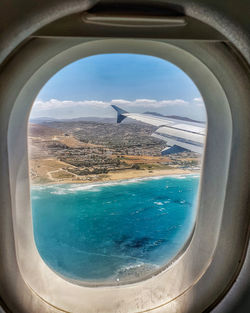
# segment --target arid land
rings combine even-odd
[[[78,121],[71,121],[53,122],[55,121],[38,124],[29,124],[29,134],[28,138],[29,148],[29,159],[30,175],[32,184],[67,183],[85,183],[127,179],[143,177],[160,176],[198,172],[200,161],[199,155],[191,152],[184,152],[161,157],[161,151],[166,147],[166,143],[151,136],[156,128],[140,123],[127,123],[117,124],[112,122]]]

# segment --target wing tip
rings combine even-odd
[[[116,110],[117,114],[117,123],[120,123],[127,117],[122,114],[128,113],[128,112],[122,109],[115,105],[110,105]]]

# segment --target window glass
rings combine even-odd
[[[44,261],[56,272],[70,279],[96,283],[127,283],[147,277],[169,263],[184,247],[191,235],[195,221],[199,181],[206,130],[206,113],[204,104],[197,88],[188,76],[173,64],[152,56],[129,54],[104,54],[84,58],[65,67],[50,79],[37,96],[30,114],[28,129],[30,180],[34,235],[37,248]]]

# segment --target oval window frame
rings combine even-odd
[[[34,60],[30,60],[31,69],[30,73],[23,68],[23,72],[18,74],[16,80],[23,73],[27,73],[27,81],[23,81],[17,89],[18,95],[16,99],[12,108],[8,132],[8,147],[13,219],[16,249],[19,267],[24,279],[31,289],[45,301],[53,306],[59,307],[63,310],[81,309],[87,312],[93,312],[108,305],[107,310],[119,303],[124,303],[129,296],[130,305],[127,304],[127,312],[141,312],[165,305],[170,302],[175,303],[175,308],[182,304],[175,300],[193,287],[204,275],[213,260],[213,256],[218,242],[223,212],[229,164],[231,153],[232,125],[230,107],[226,96],[220,84],[213,74],[205,65],[192,55],[176,45],[147,40],[114,40],[109,40],[90,41],[82,44],[75,40],[63,44],[63,40],[59,40],[51,46],[51,40],[44,42],[32,42],[37,47],[32,52],[25,50],[27,55],[39,56],[39,64],[35,64]],[[69,284],[64,291],[61,277],[53,277],[45,271],[42,263],[32,272],[26,261],[28,250],[32,248],[32,241],[30,237],[30,227],[23,228],[23,222],[32,217],[25,206],[29,203],[27,160],[27,146],[23,142],[17,142],[18,135],[23,137],[27,127],[23,121],[27,121],[29,109],[33,101],[30,91],[37,94],[39,85],[47,80],[44,72],[45,68],[54,70],[58,66],[60,57],[64,59],[66,55],[72,54],[72,49],[84,48],[85,52],[93,54],[93,45],[110,52],[113,44],[119,51],[128,51],[134,53],[149,50],[151,55],[162,57],[182,68],[194,81],[201,92],[207,106],[208,116],[208,132],[201,187],[202,194],[208,191],[215,199],[218,194],[217,202],[208,203],[208,195],[200,196],[198,217],[195,233],[200,232],[203,225],[198,220],[207,218],[205,210],[213,204],[213,213],[218,213],[213,216],[215,231],[205,230],[210,236],[204,241],[208,244],[205,250],[202,241],[202,237],[198,236],[197,242],[194,241],[194,235],[189,246],[182,256],[167,269],[156,276],[132,286],[128,286],[100,288],[89,288]],[[177,283],[175,277],[180,275],[180,269],[184,270],[184,264],[191,266],[192,261],[187,263],[184,259],[192,244],[203,253],[198,260],[191,256],[190,258],[196,262],[192,267],[193,272],[188,274],[193,277],[182,277]],[[211,84],[206,91],[199,81],[201,67],[207,71]],[[217,164],[210,164],[213,157],[213,150],[218,144],[218,140],[221,145],[219,155],[225,157]],[[209,183],[211,172],[220,179],[217,184],[222,186],[212,193]],[[222,117],[222,112],[215,118],[210,111],[217,107],[216,101],[223,99],[220,109],[225,115],[220,124],[217,119]],[[88,301],[84,309],[82,301],[73,301],[75,297],[71,289],[78,290],[77,295],[87,297]],[[211,99],[208,93],[216,89],[221,97]],[[59,55],[47,62],[52,56],[48,53],[50,49],[52,55],[59,52],[63,48],[67,50]],[[55,281],[62,285],[57,290],[59,294],[55,294]],[[204,53],[205,44],[203,47],[198,44],[196,48]],[[215,139],[215,135],[219,129],[221,137]],[[63,300],[66,290],[71,296]],[[37,277],[41,277],[42,281],[37,285]],[[43,57],[46,49],[48,59]],[[175,61],[170,60],[170,54]],[[186,63],[187,57],[191,62]],[[69,48],[72,44],[77,46]],[[184,284],[186,278],[189,282]],[[138,303],[140,297],[142,303]],[[28,59],[25,63],[27,67]],[[100,300],[96,302],[96,297]]]

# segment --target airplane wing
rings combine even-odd
[[[167,142],[168,147],[162,151],[163,154],[167,154],[168,149],[173,146],[177,146],[183,149],[192,151],[198,153],[202,154],[205,140],[206,129],[204,124],[198,122],[188,121],[180,119],[157,116],[149,114],[130,113],[122,109],[115,105],[111,105],[117,112],[117,123],[121,123],[126,117],[148,124],[158,127],[152,135],[157,138]]]

